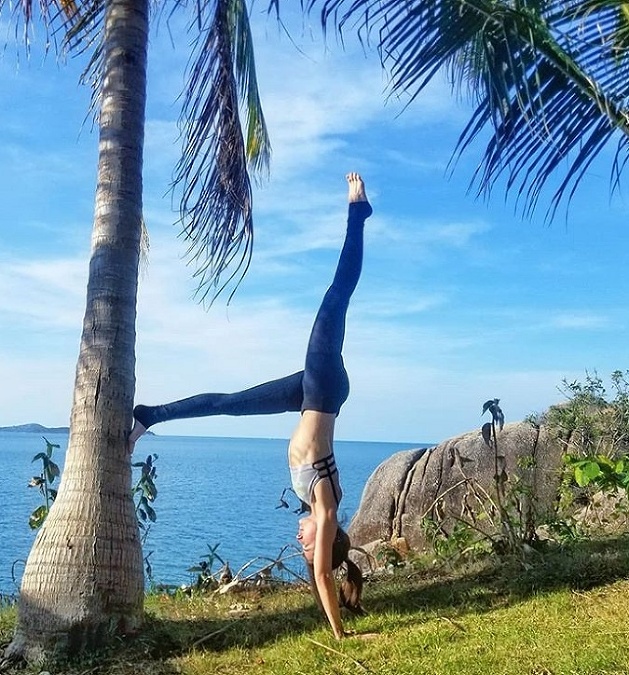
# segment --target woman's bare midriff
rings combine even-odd
[[[291,437],[288,454],[289,465],[294,467],[312,463],[329,455],[333,449],[333,439],[336,414],[305,410],[302,414],[299,422]]]

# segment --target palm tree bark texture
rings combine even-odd
[[[142,622],[144,585],[142,552],[131,492],[131,466],[126,441],[134,394],[136,298],[142,215],[142,162],[145,112],[148,29],[148,0],[108,0],[105,10],[103,80],[101,95],[98,177],[86,306],[75,384],[68,451],[57,498],[31,550],[24,573],[18,607],[18,627],[4,657],[35,660],[52,650],[71,653],[102,644],[109,636],[137,631]]]
[[[37,661],[52,653],[65,656],[103,644],[114,636],[136,632],[142,625],[144,588],[142,551],[131,491],[131,465],[127,442],[135,390],[135,329],[138,268],[142,230],[142,174],[149,12],[147,0],[86,0],[79,2],[45,0],[36,4],[46,28],[60,24],[65,46],[70,52],[98,45],[83,78],[94,82],[100,134],[96,202],[85,314],[76,375],[68,448],[58,496],[30,552],[22,582],[16,631],[0,665],[20,659]],[[218,279],[229,267],[231,280],[247,271],[252,241],[251,188],[249,170],[263,174],[268,167],[270,147],[257,87],[251,33],[245,0],[207,0],[193,5],[193,47],[197,53],[189,72],[181,116],[186,131],[175,183],[182,188],[181,220],[191,259],[196,263],[202,299],[213,288],[218,295],[225,287]],[[34,0],[23,0],[15,19],[25,23],[25,36],[34,14]],[[241,102],[245,115],[245,136],[238,112]],[[0,9],[10,0],[0,0]]]

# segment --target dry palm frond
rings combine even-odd
[[[195,277],[199,279],[198,293],[202,300],[210,294],[213,300],[241,272],[240,280],[250,264],[253,240],[252,199],[248,169],[261,170],[267,168],[270,149],[257,91],[248,18],[243,0],[217,0],[211,17],[200,15],[197,26],[199,31],[195,62],[191,68],[181,116],[184,141],[183,154],[176,171],[175,184],[182,187],[181,213],[184,236],[188,244],[187,256],[195,266]],[[239,92],[246,112],[246,138],[241,125]],[[221,276],[227,269],[231,272],[226,282],[221,282]]]

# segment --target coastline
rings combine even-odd
[[[28,423],[26,424],[16,425],[14,426],[0,427],[0,432],[7,433],[69,433],[69,427],[49,427],[36,423]]]

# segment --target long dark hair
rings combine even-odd
[[[360,604],[363,586],[363,579],[362,574],[358,566],[350,560],[348,556],[351,545],[349,535],[340,527],[338,527],[332,550],[332,568],[336,569],[345,562],[347,573],[340,585],[339,590],[339,598],[342,605],[355,614],[360,615],[366,613]]]
[[[348,556],[351,546],[350,539],[347,533],[339,526],[332,547],[332,570],[336,569],[344,563],[348,572],[339,587],[339,596],[340,604],[356,615],[366,614],[361,604],[361,598],[363,586],[363,579],[362,574],[358,566],[350,560]],[[314,589],[314,569],[312,563],[306,563]],[[319,604],[321,603],[317,592],[315,595]]]

